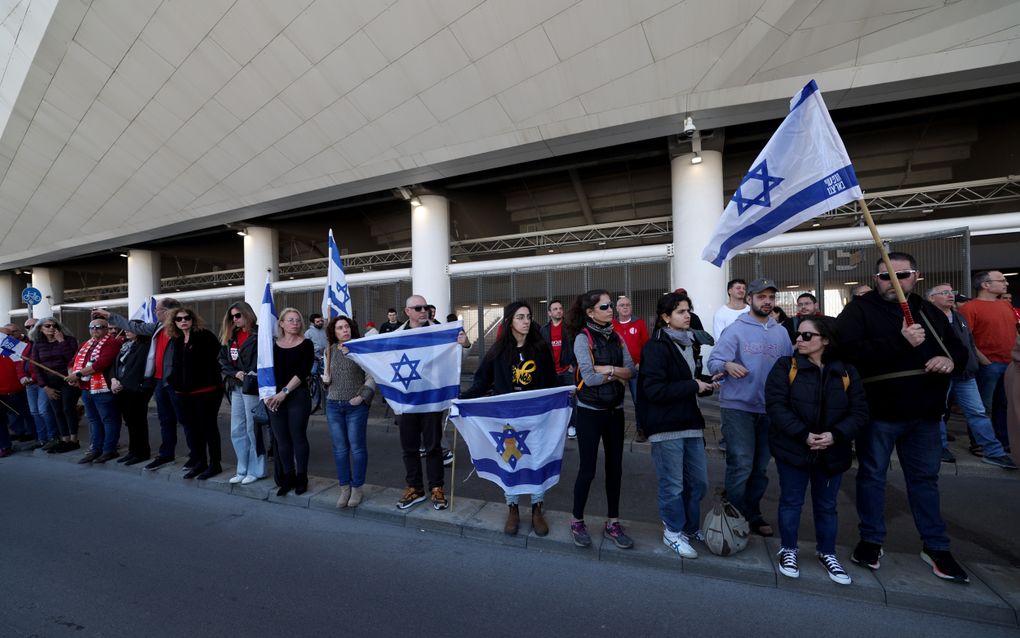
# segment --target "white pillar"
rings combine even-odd
[[[13,276],[9,273],[4,273],[0,275],[0,324],[7,324],[10,320],[10,313],[14,306],[14,281]]]
[[[436,306],[436,318],[442,322],[450,311],[450,277],[447,269],[450,257],[450,233],[449,202],[446,197],[435,195],[424,195],[420,197],[422,205],[411,209],[412,253],[412,293],[424,296],[428,303]]]
[[[154,251],[135,249],[129,249],[127,261],[128,283],[128,316],[135,312],[148,298],[159,294],[160,288],[161,269],[160,254]]]
[[[63,298],[64,284],[63,270],[39,267],[32,267],[32,286],[40,290],[43,300],[33,308],[33,316],[37,318],[52,316],[53,312],[51,306],[60,304]]]
[[[245,276],[244,277],[244,298],[257,313],[262,299],[267,271],[271,272],[271,278],[273,282],[277,281],[279,272],[278,249],[278,234],[275,229],[263,227],[249,226],[243,239]]]
[[[694,304],[695,310],[710,333],[713,315],[718,308],[726,302],[727,267],[719,268],[701,259],[701,253],[708,242],[724,208],[722,166],[722,154],[717,151],[701,151],[702,163],[691,164],[693,153],[677,156],[671,160],[673,247],[671,274],[672,288],[685,287]]]

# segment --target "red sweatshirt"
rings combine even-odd
[[[614,329],[621,338],[626,344],[631,357],[636,365],[640,363],[641,350],[649,338],[648,332],[645,323],[642,319],[632,316],[631,320],[626,323],[622,323],[615,319],[613,320]]]

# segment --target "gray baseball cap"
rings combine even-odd
[[[747,293],[752,295],[760,293],[770,288],[777,292],[779,289],[775,282],[768,278],[760,278],[751,282],[748,287]]]

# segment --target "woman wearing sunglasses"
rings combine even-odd
[[[835,320],[828,317],[815,317],[802,321],[795,336],[795,355],[778,359],[765,384],[765,401],[770,421],[769,442],[780,479],[780,494],[778,517],[781,545],[778,555],[780,573],[791,578],[798,578],[798,532],[806,488],[810,483],[816,540],[816,556],[830,579],[839,584],[850,584],[851,580],[836,558],[835,543],[838,526],[836,506],[842,475],[851,465],[851,442],[869,416],[863,385],[856,370],[839,359]]]
[[[220,344],[216,336],[206,328],[205,322],[192,308],[182,307],[170,312],[171,320],[166,329],[173,346],[172,370],[167,380],[179,399],[184,421],[192,431],[192,468],[183,478],[190,479],[206,480],[221,473],[221,445],[217,417],[223,393],[218,360]]]
[[[80,394],[79,389],[64,382],[64,378],[35,365],[31,365],[34,382],[43,389],[46,395],[57,426],[60,437],[59,441],[51,440],[42,446],[49,453],[63,453],[81,448],[78,440],[79,420],[77,405]],[[78,343],[75,338],[65,327],[52,317],[47,317],[40,320],[29,333],[29,338],[33,345],[32,358],[43,366],[55,371],[68,370],[78,349]]]
[[[606,493],[608,504],[607,521],[602,533],[620,548],[631,548],[634,542],[626,535],[618,519],[622,472],[622,459],[624,439],[624,418],[622,406],[627,382],[635,373],[633,361],[613,327],[614,306],[607,290],[591,290],[579,296],[571,306],[565,321],[568,333],[572,335],[574,352],[577,363],[577,440],[580,459],[578,474],[575,480],[571,532],[576,547],[589,547],[592,542],[584,521],[584,512],[592,481],[595,477],[600,439],[604,448]]]
[[[230,306],[223,318],[220,333],[221,347],[218,360],[224,382],[225,392],[231,407],[230,435],[237,461],[235,476],[228,483],[248,485],[265,476],[265,453],[259,429],[255,422],[254,411],[259,401],[257,375],[257,321],[253,310],[247,302],[241,301]]]

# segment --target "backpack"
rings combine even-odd
[[[789,385],[792,385],[797,375],[798,370],[796,357],[795,356],[791,358],[791,367],[788,376]],[[850,378],[848,373],[844,368],[841,379],[844,391],[847,392],[850,382]]]
[[[727,556],[735,554],[741,551],[746,547],[750,533],[750,527],[747,521],[733,505],[724,498],[714,506],[711,512],[706,516],[703,527],[706,545],[713,554],[721,556]]]

